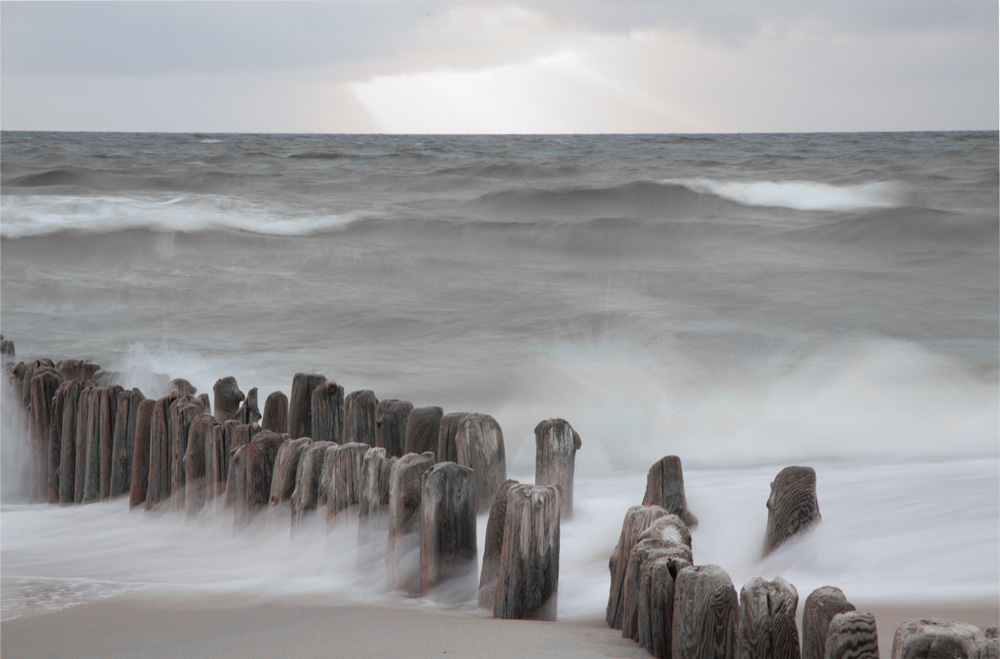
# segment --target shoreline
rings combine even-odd
[[[3,657],[152,657],[210,656],[217,657],[280,656],[314,656],[423,657],[458,656],[531,658],[536,657],[650,657],[641,647],[606,626],[603,614],[578,616],[553,622],[499,620],[473,611],[432,607],[407,601],[363,603],[317,595],[246,596],[193,593],[186,589],[156,588],[156,592],[136,591],[47,613],[30,614],[1,623]],[[985,627],[998,624],[1000,609],[997,601],[982,601],[879,604],[871,606],[856,602],[857,608],[875,615],[881,655],[889,658],[895,630],[904,619],[941,618]]]

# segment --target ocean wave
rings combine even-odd
[[[805,211],[837,211],[870,208],[883,208],[899,206],[903,203],[901,185],[893,182],[877,182],[854,185],[836,185],[806,181],[733,181],[698,178],[694,179],[668,179],[663,183],[680,185],[696,193],[713,195],[748,206],[779,207]]]
[[[0,238],[15,239],[64,233],[81,233],[102,234],[135,229],[164,233],[172,232],[185,233],[225,230],[276,236],[304,236],[341,229],[351,222],[352,218],[335,215],[282,217],[262,206],[249,203],[237,203],[227,198],[182,196],[163,200],[147,200],[124,197],[83,197],[42,195],[4,195],[0,201],[0,207],[4,220],[0,227]]]
[[[1000,226],[995,215],[990,216],[950,212],[920,207],[903,207],[876,210],[860,213],[839,214],[836,218],[825,224],[790,231],[788,235],[820,244],[827,243],[881,245],[898,245],[920,243],[932,245],[981,245],[995,247],[1000,237]]]

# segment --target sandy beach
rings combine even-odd
[[[606,626],[602,616],[587,616],[557,622],[503,621],[468,612],[389,604],[375,606],[321,598],[244,598],[149,592],[126,595],[43,614],[31,615],[2,623],[2,655],[8,659],[27,657],[273,657],[277,656],[398,657],[470,657],[527,659],[537,657],[649,657],[639,646]],[[878,624],[881,656],[890,657],[893,632],[901,621],[913,618],[944,618],[985,627],[998,624],[998,602],[983,602],[857,606],[874,614]]]

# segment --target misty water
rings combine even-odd
[[[23,358],[90,358],[149,397],[160,396],[153,373],[185,378],[207,393],[218,378],[234,374],[243,389],[289,392],[295,372],[318,372],[351,390],[495,416],[504,431],[510,477],[533,481],[535,424],[546,418],[565,417],[579,433],[575,516],[562,524],[559,616],[599,615],[608,600],[608,562],[627,508],[642,501],[647,467],[666,454],[682,457],[688,505],[701,522],[693,534],[695,561],[725,567],[738,590],[752,576],[785,576],[804,598],[816,586],[835,584],[855,603],[995,600],[1000,592],[1000,345],[997,133],[524,137],[62,134],[4,132],[0,201],[2,331]],[[164,588],[261,596],[299,593],[427,605],[386,593],[379,546],[358,548],[357,525],[292,538],[286,526],[233,535],[231,511],[210,512],[196,521],[129,510],[126,500],[61,508],[21,499],[23,445],[9,400],[3,400],[2,567],[4,619],[134,590]],[[822,524],[766,559],[761,558],[769,483],[781,468],[795,463],[815,468]]]

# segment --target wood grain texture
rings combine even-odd
[[[254,436],[246,448],[243,465],[245,470],[244,482],[242,490],[243,497],[242,506],[243,528],[254,526],[260,519],[261,513],[266,509],[269,500],[276,457],[281,445],[287,438],[288,434],[280,434],[269,431],[262,431]],[[238,520],[240,516],[238,503],[235,515]]]
[[[362,443],[371,447],[375,447],[376,410],[379,402],[373,391],[369,390],[352,391],[345,399],[345,416],[344,443]]]
[[[693,550],[691,532],[678,515],[668,514],[653,520],[638,537],[639,542],[648,539],[663,540],[669,544],[686,547],[690,556]],[[693,560],[689,557],[689,561],[693,564]]]
[[[843,592],[838,588],[831,586],[824,586],[813,591],[807,598],[803,608],[802,621],[802,659],[824,659],[827,633],[831,619],[837,614],[855,610],[854,605],[848,602]]]
[[[87,400],[86,423],[84,424],[85,434],[83,441],[84,451],[83,467],[84,471],[84,482],[81,501],[85,503],[97,501],[100,495],[101,465],[101,399],[106,393],[106,387],[92,387]]]
[[[688,528],[696,528],[698,519],[688,510],[684,487],[683,472],[680,457],[670,455],[663,458],[650,467],[647,477],[647,485],[642,505],[656,505],[679,517]]]
[[[816,494],[816,472],[810,467],[793,466],[782,469],[771,484],[771,493],[767,501],[768,515],[763,554],[768,555],[789,538],[810,528],[821,521],[821,517]]]
[[[346,444],[328,452],[328,460],[332,459],[332,476],[326,511],[327,529],[332,528],[358,516],[358,508],[362,486],[364,456],[370,446],[360,443]]]
[[[297,480],[298,469],[303,453],[312,443],[312,439],[308,437],[291,440],[285,432],[285,441],[281,444],[275,461],[274,470],[268,502],[267,519],[268,525],[274,525],[282,521],[290,521],[290,508],[289,503],[294,493]]]
[[[388,534],[388,507],[389,503],[391,470],[398,458],[386,456],[386,449],[375,447],[367,450],[364,455],[362,468],[361,489],[358,508],[359,512],[358,565],[363,568],[384,557]]]
[[[76,459],[76,425],[78,417],[77,409],[82,388],[81,382],[72,379],[61,388],[62,406],[62,420],[60,426],[59,501],[64,504],[74,503],[75,495]]]
[[[60,499],[59,486],[62,443],[62,427],[65,399],[65,390],[69,381],[64,380],[54,394],[50,411],[49,435],[48,482],[49,503],[58,503]]]
[[[74,424],[75,434],[75,484],[73,502],[78,503],[83,502],[85,481],[86,481],[87,440],[90,430],[89,418],[92,407],[91,403],[94,387],[85,384],[81,390],[76,409],[76,419]]]
[[[216,381],[213,387],[213,393],[214,397],[213,402],[214,416],[220,424],[226,421],[234,418],[241,402],[244,398],[244,394],[240,390],[235,377],[231,376],[227,376]]]
[[[839,614],[832,619],[828,629],[825,651],[825,659],[879,659],[878,636],[875,618],[870,613],[853,611]]]
[[[561,492],[559,486],[515,485],[508,490],[503,543],[494,606],[494,618],[508,619],[556,620],[557,616],[557,596],[559,573]]]
[[[622,629],[624,607],[623,588],[624,576],[629,555],[642,534],[655,520],[667,515],[667,511],[657,506],[633,506],[626,513],[623,523],[620,538],[609,560],[610,582],[609,597],[606,613],[606,623],[613,629]]]
[[[737,649],[739,610],[737,595],[729,576],[720,566],[710,565],[686,567],[679,572],[675,584],[674,606],[671,632],[672,658],[677,659],[731,659],[735,657]]]
[[[287,396],[282,391],[274,391],[266,398],[261,425],[263,429],[281,433],[288,431],[288,412],[289,404]]]
[[[117,404],[117,412],[113,439],[110,490],[110,497],[115,498],[130,492],[130,484],[138,405],[145,398],[139,389],[134,388],[129,391],[124,391],[119,394]]]
[[[795,619],[799,596],[793,585],[780,577],[768,581],[760,577],[754,577],[743,586],[740,593],[739,644],[738,653],[739,659],[799,659],[801,655],[798,632]]]
[[[408,401],[391,399],[381,401],[376,409],[375,447],[386,449],[387,457],[400,457],[405,453],[406,439],[406,428],[410,412],[414,409],[412,404]]]
[[[490,415],[474,413],[464,415],[458,423],[454,438],[455,463],[472,468],[475,475],[477,512],[484,512],[490,508],[501,485],[505,482],[507,477],[505,448],[503,434],[498,422]]]
[[[191,424],[196,417],[208,411],[201,399],[193,396],[183,396],[175,401],[170,407],[171,477],[171,510],[178,511],[185,511],[186,481],[185,456],[190,435]]]
[[[224,508],[230,508],[235,504],[236,498],[240,486],[234,479],[236,465],[235,452],[238,448],[246,446],[251,442],[255,429],[253,425],[243,424],[234,419],[225,422],[223,426],[225,431],[224,435],[228,452],[228,464],[226,470],[226,478]]]
[[[214,434],[214,429],[220,424],[214,415],[202,411],[191,421],[186,449],[184,456],[185,484],[184,507],[185,513],[188,518],[194,518],[203,511],[209,499],[207,478],[208,464],[206,448],[211,445],[211,438]]]
[[[422,477],[435,463],[435,456],[431,451],[420,454],[408,453],[397,460],[390,471],[390,493],[388,513],[388,539],[386,559],[388,590],[417,595],[421,593],[419,566],[421,485]]]
[[[475,473],[472,468],[451,462],[439,462],[427,471],[422,479],[420,544],[421,588],[423,597],[436,601],[456,604],[468,601],[476,593],[476,574],[478,554],[476,527],[477,502]]]
[[[311,395],[311,431],[309,436],[316,441],[332,441],[340,444],[344,444],[345,405],[344,388],[333,381],[325,381],[314,389]]]
[[[502,550],[506,513],[507,495],[510,488],[521,483],[515,480],[507,480],[500,487],[496,493],[490,511],[487,524],[479,585],[478,600],[478,607],[492,610],[494,606],[496,588],[499,576],[500,559]]]
[[[661,558],[672,558],[679,565],[692,565],[693,561],[689,547],[657,537],[642,539],[635,545],[630,553],[626,566],[622,589],[623,595],[622,636],[638,642],[640,635],[640,624],[639,620],[640,600],[647,595],[642,591],[641,576],[643,567],[648,562]]]
[[[151,446],[151,432],[153,411],[158,401],[150,399],[141,400],[137,409],[137,418],[132,453],[132,471],[130,479],[130,507],[134,508],[145,504],[147,494],[149,474],[149,457]]]
[[[171,392],[168,396],[158,399],[153,408],[150,435],[149,468],[149,478],[145,502],[146,510],[154,510],[169,497],[170,479],[170,466],[169,407],[179,397],[177,392]]]
[[[640,595],[638,605],[638,644],[652,655],[661,659],[669,659],[671,655],[671,634],[673,614],[675,583],[679,572],[692,564],[680,556],[667,554],[655,557],[643,563],[640,575]]]
[[[1000,639],[994,638],[989,639],[984,639],[980,641],[969,655],[969,659],[1000,659]]]
[[[296,471],[296,481],[290,502],[291,520],[291,526],[293,530],[297,529],[306,515],[311,511],[316,509],[318,504],[320,478],[327,450],[335,444],[331,442],[312,442],[304,449]]]
[[[966,659],[986,637],[982,629],[973,625],[939,619],[915,619],[902,622],[895,631],[892,649],[892,659]]]
[[[54,466],[50,440],[53,421],[53,410],[56,405],[55,396],[65,377],[53,367],[46,367],[35,370],[29,385],[29,405],[31,424],[29,438],[33,462],[32,487],[32,501],[50,502],[50,488],[52,468],[58,469],[58,460]]]
[[[238,409],[233,418],[243,424],[257,424],[262,418],[258,405],[258,391],[257,387],[253,387],[247,393],[242,405]],[[283,430],[275,432],[285,432]]]
[[[580,437],[566,420],[560,418],[541,421],[534,430],[536,442],[535,485],[559,485],[563,493],[561,517],[568,518],[572,515],[573,501],[573,484],[575,468],[575,455],[582,445]]]
[[[295,439],[305,436],[312,436],[311,405],[311,399],[314,389],[322,385],[326,380],[325,375],[296,373],[293,378],[288,410],[288,426],[287,431],[291,438]],[[317,441],[323,441],[319,438],[311,437]]]
[[[420,454],[428,452],[433,453],[437,462],[437,448],[440,425],[444,410],[440,407],[432,406],[430,407],[416,408],[411,411],[407,419],[404,449],[405,453],[413,453]]]

